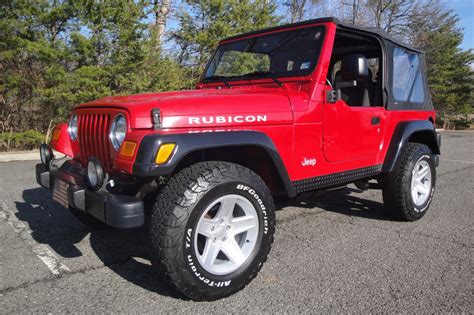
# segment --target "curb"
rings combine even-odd
[[[25,161],[40,161],[40,156],[39,149],[35,149],[37,150],[26,151],[10,152],[0,152],[0,163],[4,162]],[[53,150],[54,155],[60,158],[65,156],[61,153]]]
[[[0,162],[23,161],[32,161],[36,160],[39,161],[40,159],[38,150],[33,150],[31,151],[10,152],[4,152],[0,153]]]

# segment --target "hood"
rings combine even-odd
[[[256,124],[261,125],[270,124],[291,124],[293,120],[292,110],[288,96],[282,90],[275,88],[236,88],[232,89],[205,89],[185,91],[141,94],[126,96],[116,96],[103,98],[89,103],[79,105],[75,108],[119,108],[127,110],[131,118],[131,128],[152,128],[151,110],[157,108],[161,110],[162,129],[178,128],[247,126]]]

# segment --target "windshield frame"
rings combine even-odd
[[[307,25],[292,27],[271,31],[253,34],[248,36],[238,38],[226,39],[221,41],[209,60],[200,78],[198,83],[206,85],[209,84],[213,84],[225,82],[238,82],[243,81],[247,82],[242,84],[248,84],[254,81],[261,80],[269,81],[273,79],[268,75],[254,75],[250,76],[246,75],[224,77],[223,79],[211,79],[205,77],[214,59],[218,53],[220,48],[224,45],[235,42],[242,41],[274,34],[288,32],[297,30],[314,28],[318,27],[321,28],[321,41],[318,55],[313,66],[309,72],[305,74],[277,74],[279,73],[272,74],[273,77],[278,79],[283,78],[283,82],[288,81],[301,81],[308,80],[316,71],[323,53],[323,49],[327,38],[327,27],[325,23],[316,23]]]

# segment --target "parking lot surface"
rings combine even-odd
[[[35,184],[34,162],[16,162],[0,163],[0,313],[37,312],[190,312],[196,313],[251,312],[291,312],[300,311],[323,312],[473,312],[474,308],[473,287],[474,132],[444,132],[442,142],[442,154],[434,200],[429,212],[420,221],[411,223],[394,221],[384,211],[380,191],[360,191],[351,185],[342,190],[304,194],[293,200],[278,203],[276,236],[269,259],[257,277],[243,290],[228,298],[213,302],[195,302],[187,300],[154,276],[150,267],[145,230],[123,231],[104,231],[92,230],[81,224],[66,210],[51,200],[51,193]]]

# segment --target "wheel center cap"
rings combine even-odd
[[[227,236],[226,225],[222,224],[220,224],[216,226],[214,232],[215,237],[220,238]]]

